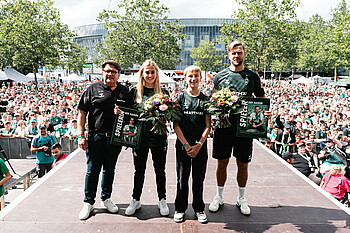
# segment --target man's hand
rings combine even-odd
[[[86,151],[87,147],[87,142],[85,137],[82,137],[78,138],[78,145],[82,150]]]

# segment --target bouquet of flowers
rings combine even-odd
[[[240,96],[235,92],[231,92],[229,88],[223,88],[223,89],[212,94],[211,98],[210,99],[206,104],[207,109],[209,113],[214,114],[219,120],[218,128],[226,128],[232,125],[229,121],[229,116],[233,114],[237,114],[241,112],[242,110],[242,101]]]
[[[158,135],[166,135],[168,131],[166,125],[160,122],[165,120],[169,122],[172,121],[180,121],[180,117],[182,116],[181,108],[176,99],[164,94],[155,94],[147,100],[141,108],[141,113],[140,117],[147,121],[151,121],[153,125],[151,131]]]

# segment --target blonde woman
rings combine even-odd
[[[157,135],[150,131],[153,126],[151,122],[147,122],[143,127],[140,148],[134,152],[134,166],[135,170],[134,175],[134,185],[132,197],[133,198],[130,204],[127,208],[125,212],[126,215],[133,215],[137,210],[141,208],[141,204],[140,199],[142,192],[144,182],[146,166],[149,150],[151,151],[156,180],[158,196],[159,200],[158,207],[162,216],[167,216],[169,213],[169,209],[166,202],[166,181],[165,168],[167,149],[167,135]],[[131,95],[134,99],[135,107],[145,101],[156,93],[160,93],[169,94],[166,90],[162,90],[160,86],[159,73],[159,69],[155,62],[151,60],[146,60],[142,65],[140,69],[138,83],[136,88],[131,89]]]
[[[344,176],[344,167],[341,165],[336,164],[332,164],[330,167],[330,171],[326,173],[322,180],[320,187],[331,194],[331,195],[342,203],[348,199],[348,195],[350,192],[350,187],[348,179]]]

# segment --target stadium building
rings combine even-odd
[[[221,34],[220,31],[223,21],[231,23],[234,19],[206,18],[184,18],[178,20],[183,27],[183,32],[186,36],[185,41],[179,41],[178,44],[182,49],[180,56],[181,62],[176,67],[177,70],[182,70],[188,66],[194,63],[193,59],[190,57],[191,49],[198,46],[202,41],[207,40],[211,41],[219,38]],[[80,26],[75,28],[76,37],[74,39],[75,42],[81,45],[86,48],[88,54],[89,62],[92,63],[92,59],[94,52],[96,44],[100,41],[104,41],[104,39],[107,35],[107,31],[104,27],[104,23],[98,23],[100,24],[95,24]],[[221,55],[226,53],[226,49],[224,43],[220,43],[216,45],[216,52]],[[174,21],[176,19],[167,19],[170,21]]]

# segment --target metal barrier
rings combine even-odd
[[[27,138],[2,137],[0,137],[0,144],[9,159],[24,159],[31,155],[33,156],[36,154],[31,152]],[[57,141],[61,144],[63,151],[63,153],[68,154],[69,154],[75,150],[78,146],[77,142],[68,138],[58,138]]]
[[[0,198],[0,210],[2,210],[5,206],[5,196],[6,192],[7,192],[18,184],[22,182],[23,184],[23,191],[27,191],[25,190],[28,189],[33,182],[33,180],[36,176],[36,169],[35,167],[23,175],[6,183],[4,186],[4,191],[5,193]]]

